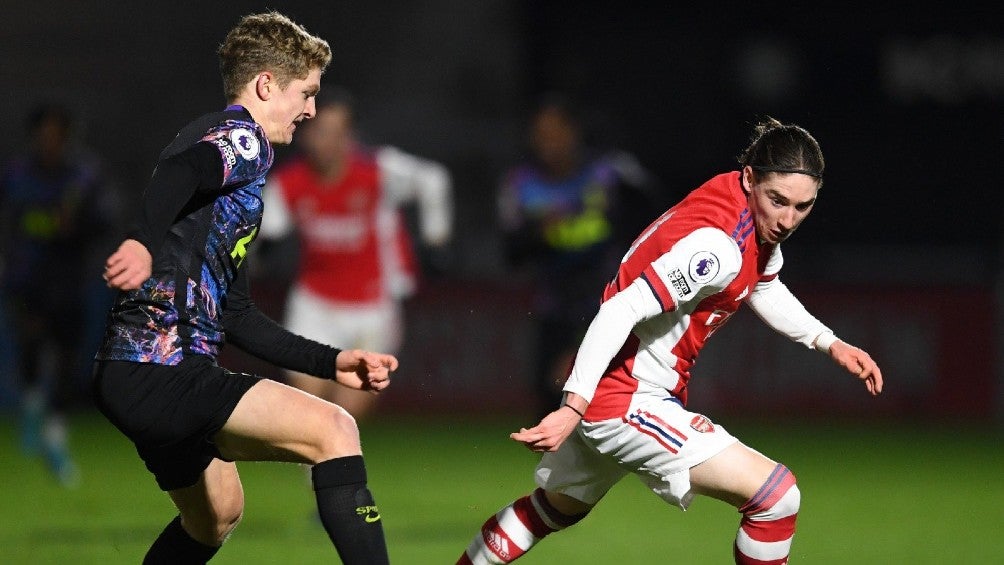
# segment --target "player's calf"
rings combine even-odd
[[[493,565],[510,563],[528,551],[538,542],[550,533],[569,527],[584,518],[587,513],[570,516],[560,513],[547,499],[543,489],[538,488],[534,492],[515,501],[487,520],[456,565]]]
[[[193,538],[182,526],[181,516],[179,515],[172,520],[165,528],[149,549],[143,560],[143,565],[205,564],[216,554],[219,549],[219,545],[207,545]]]
[[[389,561],[380,513],[368,488],[365,465],[361,454],[333,459],[319,463],[312,468],[312,478],[320,518],[343,563],[347,565],[386,565]]]
[[[800,503],[800,493],[794,476],[783,464],[778,464],[764,484],[751,499],[738,509],[743,515],[734,545],[734,557],[737,565],[783,565],[787,563]]]

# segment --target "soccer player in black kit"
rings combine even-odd
[[[202,116],[185,127],[164,150],[144,194],[136,228],[106,262],[104,280],[120,292],[110,312],[104,341],[96,356],[93,387],[96,403],[104,415],[135,444],[140,457],[180,510],[147,552],[144,563],[204,563],[211,559],[243,515],[243,493],[234,460],[310,463],[320,517],[344,564],[384,564],[388,559],[379,511],[370,494],[355,420],[340,407],[275,381],[222,369],[215,360],[225,341],[284,368],[332,379],[348,387],[378,392],[386,387],[398,361],[393,356],[359,350],[338,350],[292,334],[262,314],[251,301],[248,286],[247,246],[254,240],[262,215],[261,189],[274,157],[271,143],[288,144],[298,123],[313,116],[320,77],[332,57],[328,44],[278,12],[246,16],[232,29],[218,51],[228,108]]]

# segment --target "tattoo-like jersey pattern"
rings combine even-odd
[[[112,309],[106,335],[96,358],[173,365],[179,364],[186,355],[195,354],[216,357],[224,340],[222,316],[227,296],[260,225],[262,214],[262,188],[275,155],[262,129],[245,114],[219,113],[220,119],[199,134],[190,135],[190,141],[177,139],[160,158],[165,159],[203,141],[214,144],[219,149],[223,170],[223,185],[217,191],[197,191],[172,225],[160,250],[154,252],[153,274],[139,289],[121,293]]]

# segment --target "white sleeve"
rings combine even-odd
[[[261,225],[259,229],[259,235],[266,239],[275,239],[283,237],[292,232],[295,226],[285,199],[282,194],[282,187],[276,179],[269,179],[262,190],[263,206],[263,215]]]
[[[570,375],[563,387],[565,391],[573,392],[591,402],[600,379],[606,370],[610,362],[624,344],[635,325],[646,319],[658,314],[662,311],[660,306],[642,278],[638,278],[628,287],[604,302],[590,324],[581,343]]]
[[[776,331],[805,346],[827,352],[831,344],[837,339],[831,330],[808,312],[802,304],[777,277],[768,281],[757,283],[747,302],[756,314],[766,323]]]
[[[657,259],[630,285],[603,303],[590,325],[581,343],[570,375],[564,386],[564,391],[573,392],[591,401],[601,377],[636,325],[663,312],[698,303],[706,297],[721,291],[734,279],[741,266],[741,254],[735,242],[722,231],[714,228],[699,228],[675,243],[672,248]]]
[[[768,259],[763,276],[765,277],[777,275],[780,271],[783,265],[783,256],[781,250],[780,245],[776,245],[774,248],[772,253]]]
[[[411,155],[391,146],[385,146],[377,149],[376,156],[383,190],[392,203],[396,205],[410,201],[416,201],[419,209],[419,228],[423,242],[430,245],[441,245],[451,238],[453,216],[451,175],[444,166],[436,162]]]
[[[742,264],[741,253],[735,241],[718,228],[703,227],[695,230],[675,243],[671,249],[653,262],[650,271],[646,269],[645,276],[657,275],[659,281],[649,281],[654,294],[658,297],[661,293],[660,285],[668,291],[673,303],[662,305],[665,311],[676,309],[686,303],[696,304],[705,298],[726,288],[738,274]]]

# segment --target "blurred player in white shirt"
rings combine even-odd
[[[810,213],[822,183],[824,160],[816,140],[803,128],[769,119],[757,127],[753,141],[739,158],[742,170],[716,175],[646,228],[627,251],[581,343],[564,390],[563,404],[534,427],[511,434],[511,438],[544,455],[536,471],[537,490],[504,508],[488,520],[457,563],[462,564],[493,564],[513,562],[546,535],[579,522],[615,483],[633,472],[660,498],[685,510],[698,493],[734,505],[742,516],[734,547],[736,564],[781,565],[787,563],[801,497],[791,470],[746,446],[706,416],[686,410],[689,372],[707,338],[745,302],[772,328],[794,340],[826,354],[862,381],[872,395],[880,394],[883,380],[878,366],[865,351],[844,342],[808,312],[777,277],[782,264],[780,245]]]
[[[452,216],[451,177],[443,165],[405,153],[393,146],[365,147],[358,141],[353,128],[353,102],[347,90],[326,86],[317,99],[317,117],[303,125],[297,141],[301,154],[275,169],[264,190],[265,210],[260,236],[270,240],[297,233],[300,253],[295,282],[286,303],[285,326],[293,332],[326,344],[397,353],[403,341],[402,300],[415,292],[419,267],[401,207],[415,202],[422,244],[432,247],[444,246],[451,237]],[[342,406],[358,419],[372,408],[376,396],[296,373],[287,374],[292,385]]]

